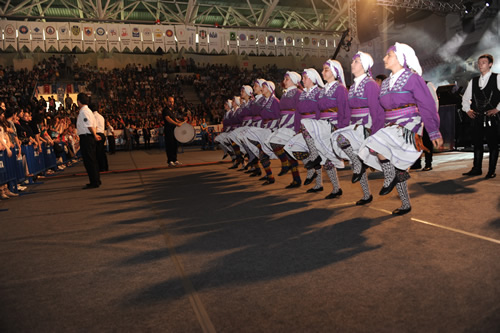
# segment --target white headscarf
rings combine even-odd
[[[249,96],[251,96],[253,93],[253,88],[251,86],[247,85],[243,85],[241,89],[244,89],[246,94]]]
[[[324,83],[318,72],[313,68],[306,68],[308,69],[304,69],[303,74],[306,74],[311,81],[321,87],[324,87]]]
[[[335,77],[340,83],[345,84],[345,81],[344,74],[342,66],[339,61],[330,59],[325,62],[326,66],[327,64],[331,69],[331,70]]]
[[[265,85],[266,85],[271,92],[271,94],[274,94],[275,88],[275,84],[271,81],[264,81],[266,82],[262,84]]]
[[[259,78],[261,79],[256,79],[255,82],[256,83],[262,88],[263,83],[267,81],[266,80]]]
[[[228,99],[226,102],[229,107],[230,110],[232,107],[232,100]]]
[[[372,56],[370,54],[359,51],[355,54],[353,58],[354,59],[357,57],[359,57],[364,70],[369,76],[372,76],[371,71],[371,69],[374,63]]]
[[[292,82],[296,85],[298,85],[299,84],[301,80],[301,76],[297,73],[293,71],[287,71],[285,75],[285,77],[288,76]]]
[[[240,97],[238,96],[234,96],[234,99],[237,106],[240,106],[241,102]]]
[[[421,76],[422,74],[422,69],[420,65],[417,57],[414,50],[409,45],[401,43],[396,42],[394,46],[388,49],[394,51],[401,66],[411,69]]]

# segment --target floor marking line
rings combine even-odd
[[[154,207],[152,200],[148,195],[148,199],[153,212],[157,217],[159,227],[170,255],[183,286],[189,299],[191,306],[200,325],[203,331],[203,332],[214,333],[216,332],[215,328],[208,314],[191,281],[184,270],[183,266],[175,250],[175,246],[171,243],[171,237],[167,231],[165,226],[161,226],[160,222],[163,218]],[[136,170],[138,174],[141,184],[145,189],[145,184],[140,170]],[[130,155],[133,163],[137,168],[137,166],[131,152]]]
[[[458,233],[466,235],[472,237],[484,240],[498,244],[500,244],[500,240],[484,236],[483,236],[469,232],[458,229],[437,224],[418,219],[414,218],[411,218],[411,220],[417,222],[428,225],[440,228]]]

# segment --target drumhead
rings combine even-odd
[[[174,135],[177,140],[181,143],[188,143],[192,142],[195,138],[196,135],[195,130],[193,126],[187,123],[185,123],[180,126],[176,127],[174,130]]]

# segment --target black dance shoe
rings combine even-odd
[[[322,160],[321,156],[317,155],[319,156],[314,160],[307,162],[305,166],[306,169],[319,169],[320,168],[320,164]],[[319,168],[318,167],[319,165]]]
[[[275,179],[273,178],[269,178],[262,184],[263,186],[273,184],[275,183]]]
[[[482,175],[482,171],[477,169],[472,168],[470,171],[462,174],[464,176],[475,176]]]
[[[397,176],[396,176],[387,187],[383,186],[379,193],[381,196],[389,194],[394,188],[398,182]]]
[[[253,173],[249,176],[251,177],[254,177],[261,176],[262,172],[260,168],[259,169],[255,169]]]
[[[239,163],[236,163],[234,164],[230,167],[227,169],[237,169],[239,165]]]
[[[309,189],[305,192],[308,193],[314,193],[318,192],[323,191],[323,187],[321,187],[316,189],[314,188]]]
[[[286,167],[284,168],[282,168],[278,175],[278,176],[282,176],[289,172],[290,170],[290,168]]]
[[[260,178],[259,177],[259,181],[261,181],[268,180],[268,176],[266,175],[264,176]]]
[[[361,199],[355,203],[357,204],[355,205],[364,205],[369,203],[372,202],[373,198],[373,197],[371,194],[370,197],[367,199]]]
[[[491,173],[489,171],[485,177],[485,179],[491,179],[496,177],[496,173]]]
[[[223,161],[226,157],[230,156],[226,153],[225,153],[222,158]]]
[[[406,209],[404,209],[398,208],[393,211],[392,214],[393,215],[404,215],[410,212],[411,211],[411,207],[410,207]]]
[[[314,173],[312,177],[310,178],[306,178],[305,182],[304,180],[304,185],[308,185],[312,183],[315,178],[317,177],[317,173]]]
[[[356,182],[360,181],[360,180],[365,172],[366,172],[366,168],[364,164],[362,164],[362,167],[360,173],[353,173],[352,179],[352,183],[356,183]]]
[[[333,193],[333,192],[326,196],[325,199],[331,199],[338,198],[343,194],[342,189],[339,189],[337,192]]]
[[[293,182],[286,186],[285,188],[288,189],[297,188],[301,186],[301,182],[293,181]]]
[[[426,166],[421,170],[424,171],[431,171],[433,169],[432,166]]]

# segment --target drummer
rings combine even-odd
[[[297,73],[289,70],[285,75],[282,84],[286,91],[282,96],[280,100],[280,112],[281,118],[279,124],[279,128],[270,136],[269,141],[274,153],[280,160],[282,164],[282,168],[278,176],[281,176],[285,174],[290,170],[292,171],[292,183],[285,188],[295,188],[301,186],[301,181],[300,174],[298,170],[298,161],[292,157],[284,150],[284,146],[289,142],[292,137],[297,134],[294,130],[294,123],[297,112],[297,106],[302,90],[298,88],[302,77]]]
[[[344,128],[336,130],[332,135],[332,143],[335,153],[342,158],[350,161],[353,170],[352,183],[360,181],[363,192],[363,198],[356,202],[356,205],[364,205],[372,201],[373,197],[369,188],[367,175],[364,171],[365,166],[362,163],[357,154],[361,145],[367,136],[376,133],[384,124],[384,111],[381,106],[378,99],[380,88],[371,75],[371,68],[374,64],[372,57],[368,53],[358,52],[353,58],[351,66],[351,71],[354,76],[354,84],[350,86],[348,99],[351,112],[350,125]]]

